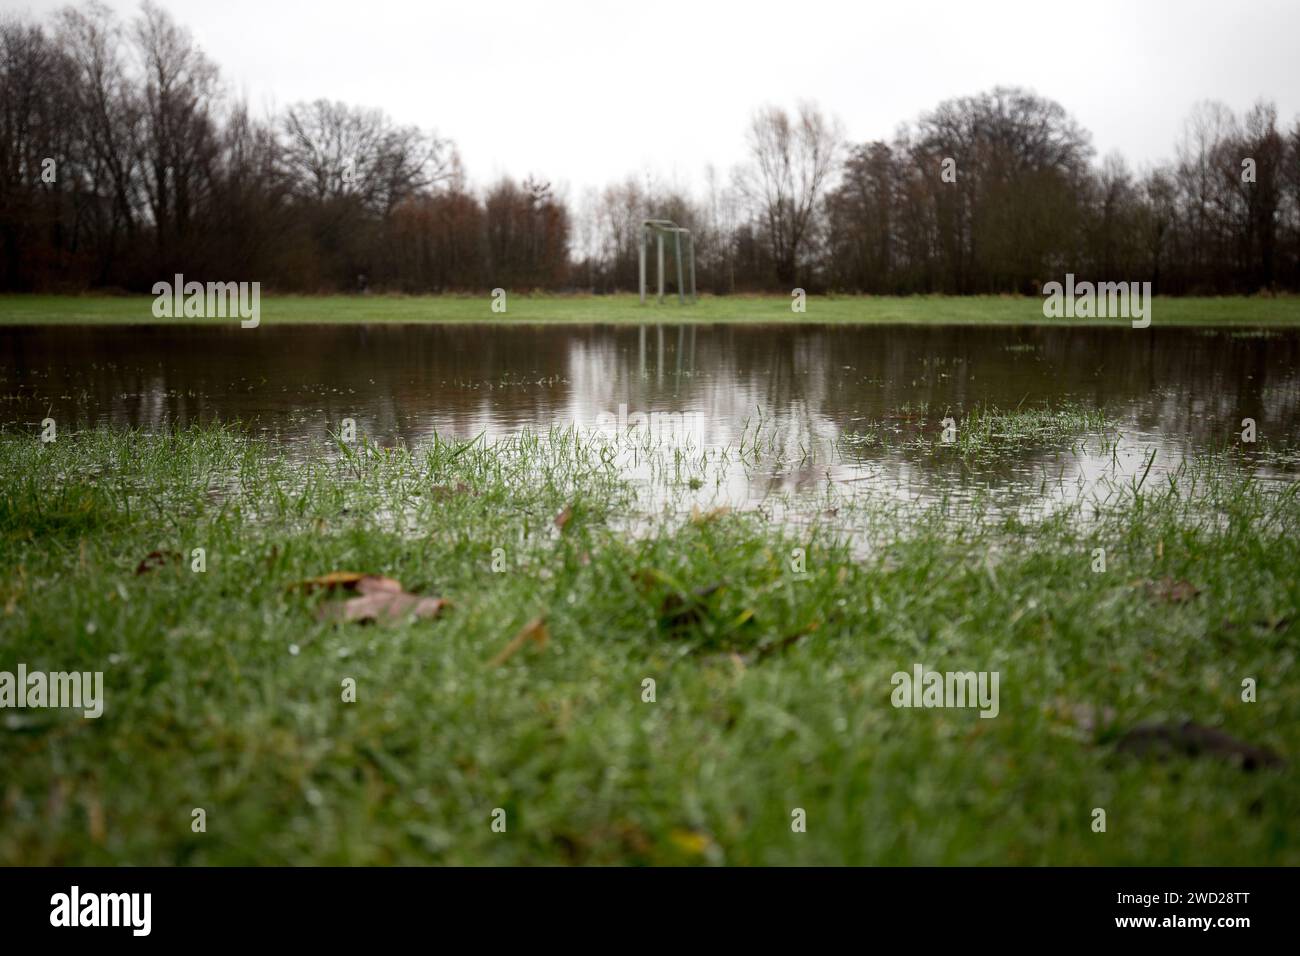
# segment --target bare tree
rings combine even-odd
[[[67,174],[68,144],[61,109],[60,54],[40,27],[6,19],[0,22],[0,286],[17,287],[26,276],[39,269],[41,264],[21,261],[43,244],[35,240],[60,222],[59,183],[45,181],[45,161],[62,163]]]
[[[1198,103],[1189,119],[1173,165],[1133,172],[1116,154],[1095,165],[1089,136],[1059,103],[1011,86],[942,102],[885,140],[856,145],[841,166],[837,125],[811,105],[759,110],[747,129],[749,158],[726,185],[710,172],[700,194],[649,174],[632,175],[587,195],[575,220],[567,197],[540,181],[503,181],[484,191],[469,186],[451,143],[376,111],[319,99],[258,120],[225,96],[216,65],[177,22],[148,0],[127,28],[99,0],[76,0],[44,26],[19,17],[0,17],[0,289],[149,288],[161,272],[250,274],[286,289],[311,291],[374,286],[415,291],[517,284],[563,290],[577,277],[594,292],[636,288],[639,226],[644,218],[670,218],[693,231],[699,287],[721,293],[796,285],[885,293],[1033,293],[1046,278],[1068,271],[1097,278],[1151,279],[1163,294],[1300,289],[1300,123],[1281,128],[1273,104],[1261,102],[1240,117],[1218,103]]]
[[[1230,160],[1231,144],[1240,139],[1240,130],[1230,109],[1220,102],[1202,101],[1195,106],[1185,122],[1182,138],[1177,147],[1176,176],[1180,194],[1181,213],[1188,233],[1188,242],[1184,251],[1194,283],[1207,287],[1214,282],[1223,251],[1226,225],[1230,216],[1231,190],[1225,187],[1223,169]]]
[[[138,144],[139,163],[161,261],[184,251],[198,209],[205,204],[219,147],[217,127],[212,114],[218,102],[218,71],[185,29],[177,25],[169,14],[148,0],[134,26],[134,38],[143,71],[143,129]]]
[[[451,143],[411,126],[397,126],[381,110],[357,108],[323,99],[289,108],[281,123],[286,136],[285,157],[291,176],[301,195],[319,201],[351,196],[376,213],[387,215],[398,203],[421,190],[449,180],[456,160]]]
[[[61,49],[68,60],[73,104],[68,120],[73,129],[92,200],[88,216],[99,254],[98,282],[109,282],[123,241],[129,246],[137,232],[139,179],[134,145],[138,138],[141,113],[140,99],[127,72],[122,49],[123,40],[121,28],[108,8],[94,1],[79,9],[65,8],[58,17],[58,38]]]
[[[1276,126],[1277,117],[1276,108],[1272,103],[1260,101],[1246,114],[1241,140],[1226,158],[1224,172],[1231,189],[1236,192],[1238,214],[1231,230],[1238,244],[1237,274],[1249,278],[1240,291],[1253,292],[1272,286],[1275,276],[1278,224],[1282,217],[1282,168],[1286,152],[1284,141]],[[1243,162],[1253,164],[1253,176],[1244,176]]]
[[[810,239],[820,198],[836,166],[841,137],[837,123],[823,115],[812,103],[803,102],[793,117],[782,108],[770,106],[760,110],[753,117],[747,134],[751,162],[737,170],[737,184],[763,222],[778,281],[788,285],[797,280],[802,254]]]

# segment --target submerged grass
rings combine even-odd
[[[401,296],[397,295],[266,296],[261,299],[262,323],[350,323],[373,322],[523,324],[536,323],[613,323],[617,324],[746,322],[791,323],[1012,325],[1093,325],[1129,329],[1130,321],[1120,318],[1067,319],[1044,317],[1042,298],[1017,296],[811,296],[804,313],[791,311],[791,296],[774,295],[701,296],[697,303],[680,305],[672,298],[663,305],[640,305],[637,295],[533,295],[510,293],[506,313],[493,313],[490,295]],[[227,324],[238,329],[236,319],[157,319],[153,315],[151,296],[76,296],[0,294],[0,324]],[[1300,326],[1300,296],[1216,297],[1155,297],[1151,326]]]
[[[1038,447],[1049,444],[1073,443],[1084,437],[1114,438],[1115,428],[1102,411],[1076,404],[1038,405],[1007,410],[977,404],[964,412],[922,403],[904,407],[879,421],[862,423],[836,437],[836,445],[843,451],[895,446],[933,452],[950,451],[963,460],[994,458],[1022,448]]]
[[[0,432],[0,670],[104,671],[106,704],[98,720],[59,710],[0,710],[0,864],[375,864],[394,863],[1297,864],[1300,703],[1294,623],[1300,603],[1300,508],[1295,487],[1261,484],[1219,458],[1195,462],[1180,482],[1123,487],[1086,519],[1068,509],[1037,520],[978,521],[937,508],[901,518],[861,501],[829,527],[788,528],[750,512],[661,516],[633,535],[620,523],[636,500],[609,447],[567,431],[402,448],[336,447],[298,464],[234,429],[206,427],[159,435],[95,429],[43,446],[32,435]],[[293,585],[338,569],[391,575],[409,591],[452,600],[440,618],[385,626],[320,622],[313,611],[331,598]],[[1251,773],[1212,757],[1151,760],[1116,752],[1117,737],[1140,722],[1190,719],[1280,753],[1287,765]],[[1000,671],[1000,713],[891,707],[891,675],[919,663],[932,670]],[[491,661],[536,617],[549,635],[494,666]],[[990,411],[971,430],[1004,437],[1022,427]],[[864,557],[851,547],[855,524],[886,543]],[[1200,592],[1173,598],[1151,582],[1187,581]],[[1241,701],[1245,677],[1258,681],[1258,702]],[[193,808],[207,811],[207,832],[191,831]],[[807,833],[791,832],[796,807],[807,811]],[[1096,807],[1107,810],[1107,833],[1091,830]],[[343,679],[356,680],[357,702],[342,702]],[[493,809],[506,810],[507,832],[492,832]],[[150,552],[176,556],[136,574]],[[1106,548],[1107,571],[1093,573],[1094,548]],[[202,547],[207,571],[191,571],[191,550]],[[806,573],[791,566],[795,548],[806,551]],[[643,701],[645,679],[656,681],[654,702]]]

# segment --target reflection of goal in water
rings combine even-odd
[[[641,305],[646,303],[646,248],[649,235],[654,233],[657,250],[657,296],[659,304],[663,302],[665,286],[665,236],[671,236],[673,240],[679,303],[685,304],[687,295],[683,272],[683,235],[686,243],[689,268],[689,293],[692,303],[696,298],[695,263],[693,237],[689,229],[678,226],[670,220],[658,219],[643,220],[640,239],[639,268],[639,289]]]

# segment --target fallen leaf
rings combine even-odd
[[[317,608],[317,619],[345,622],[372,622],[394,623],[408,618],[435,618],[450,602],[444,599],[428,597],[407,593],[396,579],[383,576],[346,571],[332,572],[290,586],[310,593],[321,590],[328,592],[341,591],[355,592],[358,596],[341,603],[326,603]]]
[[[337,590],[354,591],[365,594],[384,592],[398,593],[402,591],[401,583],[391,578],[371,574],[343,571],[333,572],[293,584],[290,588],[302,589],[309,593],[319,590],[330,592]]]
[[[538,616],[529,621],[507,644],[502,650],[489,661],[489,666],[498,666],[511,658],[530,641],[534,642],[539,649],[545,647],[549,639],[549,633],[543,616]]]
[[[1279,767],[1284,763],[1277,754],[1267,748],[1255,747],[1217,729],[1186,721],[1180,724],[1146,724],[1137,726],[1124,733],[1116,743],[1116,751],[1140,757],[1151,757],[1162,760],[1179,754],[1191,757],[1206,755],[1222,758],[1238,764],[1245,770],[1252,771],[1260,767]]]
[[[380,576],[366,575],[356,582],[355,588],[358,593],[365,595],[374,595],[387,593],[392,594],[403,594],[402,587],[396,579]]]
[[[442,598],[423,597],[398,590],[378,588],[340,603],[334,602],[321,605],[317,611],[318,619],[345,622],[367,622],[396,623],[409,618],[435,618],[450,602]]]
[[[135,575],[142,575],[174,561],[178,561],[182,558],[179,553],[172,551],[160,551],[156,550],[151,552],[136,566]]]

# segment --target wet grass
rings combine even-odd
[[[1072,403],[1043,404],[1006,410],[976,404],[966,411],[920,403],[903,407],[881,420],[856,424],[853,430],[837,436],[836,445],[845,451],[897,446],[915,449],[933,454],[951,452],[962,460],[995,459],[1022,449],[1054,444],[1071,444],[1082,438],[1094,436],[1109,437],[1116,431],[1100,410]]]
[[[1010,325],[1094,325],[1130,328],[1128,319],[1060,319],[1043,317],[1041,298],[1012,296],[915,296],[911,297],[809,296],[805,313],[792,313],[790,296],[701,296],[698,303],[682,306],[672,298],[661,305],[641,306],[636,295],[527,295],[510,293],[505,314],[492,312],[489,295],[399,296],[264,296],[261,301],[262,323],[348,323],[371,322],[444,323],[611,323],[615,324],[717,322]],[[151,296],[98,296],[0,295],[0,324],[198,324],[225,323],[238,327],[235,319],[158,319],[153,316]],[[1155,297],[1152,326],[1300,326],[1300,296],[1272,297]]]
[[[1255,482],[1223,455],[1196,461],[1178,483],[1118,486],[1087,520],[1067,508],[1044,519],[985,522],[938,505],[903,517],[864,501],[839,514],[835,527],[788,528],[751,513],[666,514],[626,533],[636,498],[606,445],[565,432],[384,450],[362,442],[294,464],[234,429],[208,428],[158,435],[96,429],[43,446],[30,433],[0,432],[0,670],[103,670],[106,704],[98,720],[59,710],[0,710],[0,864],[610,863],[851,864],[1295,864],[1300,861],[1300,702],[1294,621],[1300,608],[1300,505],[1295,487]],[[314,612],[335,597],[293,585],[338,569],[390,575],[411,591],[452,600],[440,618],[381,625],[324,623]],[[1136,724],[1191,719],[1282,755],[1286,766],[1249,772],[1215,757],[1152,759],[1121,753],[1115,743]],[[891,707],[891,675],[919,663],[930,669],[1000,672],[1000,713]],[[993,441],[1045,423],[989,410],[979,420]],[[530,640],[501,664],[490,663],[527,623],[541,617],[548,640]],[[865,557],[851,549],[856,527],[886,543]],[[1258,702],[1241,701],[1245,677],[1258,681]],[[207,832],[192,832],[192,809],[206,810]],[[794,809],[807,811],[807,832],[791,832]],[[493,809],[506,810],[507,832],[492,832]],[[1093,573],[1094,548],[1106,548],[1106,572]],[[1107,810],[1106,833],[1091,829],[1096,807]],[[357,701],[342,701],[344,679],[356,680]],[[202,547],[207,571],[191,571],[193,549]],[[645,679],[655,680],[655,702],[643,701]],[[136,573],[151,551],[161,566]]]

